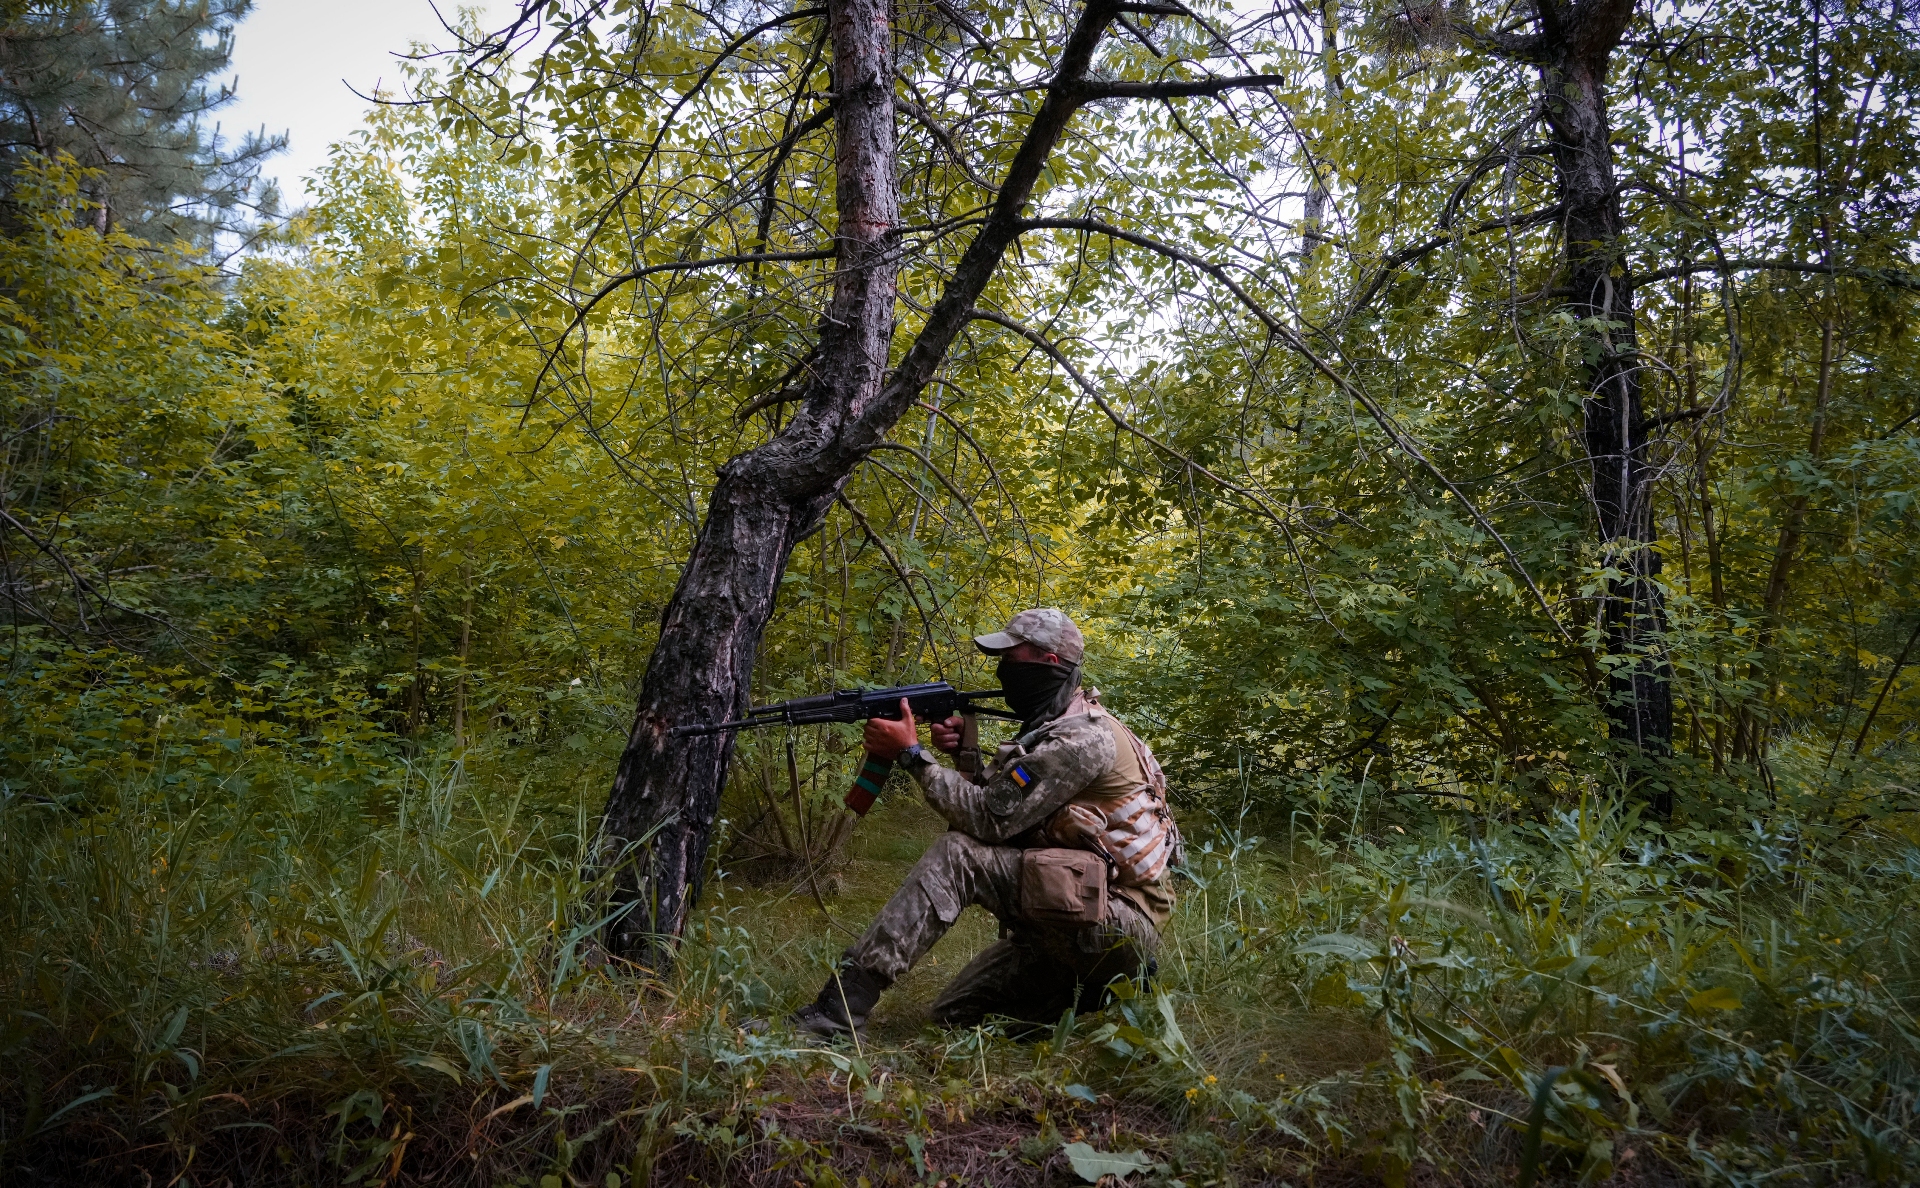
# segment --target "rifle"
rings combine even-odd
[[[980,769],[977,717],[981,715],[1015,721],[1021,720],[1018,714],[979,705],[979,701],[1003,698],[1002,690],[960,691],[945,681],[871,690],[842,690],[751,708],[745,718],[720,723],[674,727],[669,737],[703,736],[772,726],[864,721],[871,718],[900,720],[900,700],[905,699],[916,721],[942,721],[958,712],[963,721],[961,747],[956,756],[956,768],[971,775]],[[862,816],[871,808],[892,766],[869,753],[843,803],[852,811]]]

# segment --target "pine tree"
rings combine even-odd
[[[205,119],[233,100],[233,86],[207,81],[230,65],[234,27],[252,7],[252,0],[5,0],[0,15],[0,194],[8,193],[25,154],[66,155],[99,173],[89,184],[87,217],[102,230],[116,226],[152,239],[207,238],[215,231],[241,228],[278,204],[274,187],[260,179],[261,162],[285,146],[286,136],[252,131],[231,144]]]

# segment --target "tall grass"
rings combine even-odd
[[[164,1148],[182,1168],[210,1141],[225,1148],[222,1158],[338,1167],[350,1179],[373,1176],[444,1120],[426,1117],[491,1089],[529,1092],[539,1108],[556,1069],[596,1064],[613,1021],[630,1008],[633,992],[589,959],[578,854],[589,823],[578,813],[532,812],[523,788],[487,797],[449,766],[403,773],[381,824],[329,797],[259,784],[182,809],[168,788],[151,781],[129,787],[87,817],[18,796],[0,803],[0,925],[6,949],[6,1057],[16,1071],[5,1094],[4,1160],[45,1171],[77,1153]]]
[[[1661,831],[1604,802],[1589,801],[1538,825],[1488,826],[1474,816],[1439,820],[1426,836],[1335,844],[1305,836],[1290,858],[1231,833],[1196,861],[1168,966],[1168,989],[1190,1040],[1191,1060],[1156,1062],[1153,1075],[1183,1077],[1195,1111],[1253,1128],[1280,1127],[1325,1150],[1364,1148],[1371,1167],[1392,1184],[1423,1163],[1469,1179],[1504,1183],[1518,1168],[1527,1123],[1539,1125],[1549,1168],[1588,1183],[1637,1158],[1701,1182],[1896,1182],[1919,1164],[1920,1031],[1911,1012],[1920,988],[1913,907],[1920,852],[1904,836],[1837,837],[1821,842],[1785,829]]]
[[[89,811],[14,795],[0,802],[0,946],[4,946],[0,1175],[167,1183],[532,1183],[926,1181],[957,1174],[997,1183],[1069,1180],[1082,1153],[1138,1151],[1145,1181],[1379,1178],[1506,1184],[1524,1171],[1593,1182],[1612,1173],[1730,1184],[1898,1181],[1916,1164],[1915,887],[1920,849],[1892,832],[1662,831],[1596,799],[1533,825],[1467,813],[1375,838],[1328,836],[1344,814],[1294,819],[1292,840],[1262,841],[1237,822],[1196,845],[1157,980],[1035,1042],[923,1028],[916,1004],[990,929],[970,922],[891,1000],[889,1022],[858,1047],[828,1048],[760,1027],[809,993],[844,941],[794,887],[719,885],[668,982],[608,962],[593,946],[599,891],[581,875],[591,802],[445,761],[403,768],[380,793],[352,800],[287,781],[206,781],[192,794],[153,776],[88,801]],[[903,872],[927,823],[902,806],[862,827],[907,831],[860,851],[834,913],[856,929]]]

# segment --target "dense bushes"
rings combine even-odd
[[[310,208],[229,276],[189,254],[94,229],[72,164],[35,162],[16,178],[0,252],[1,544],[8,611],[0,645],[0,1169],[187,1183],[722,1181],[1061,1182],[1104,1152],[1152,1182],[1583,1179],[1733,1183],[1898,1181],[1917,1160],[1915,1023],[1916,503],[1908,166],[1911,49],[1863,7],[1821,76],[1886,96],[1854,121],[1856,193],[1833,234],[1850,270],[1741,272],[1710,303],[1679,273],[1640,286],[1653,403],[1669,413],[1660,525],[1679,752],[1654,764],[1676,812],[1648,817],[1647,772],[1604,737],[1605,641],[1591,612],[1609,574],[1583,502],[1566,318],[1512,301],[1520,273],[1545,294],[1557,245],[1537,226],[1496,252],[1438,251],[1350,319],[1338,304],[1406,227],[1437,219],[1483,125],[1457,99],[1474,77],[1487,112],[1531,100],[1529,87],[1433,61],[1354,54],[1341,101],[1298,89],[1338,193],[1359,210],[1352,243],[1273,249],[1257,266],[1495,524],[1567,633],[1558,634],[1485,524],[1361,424],[1349,399],[1222,312],[1149,313],[1186,292],[1187,274],[1036,237],[1009,303],[1042,310],[1083,373],[1071,385],[1017,339],[983,328],[791,564],[754,673],[761,699],[856,682],[981,675],[965,636],[1027,603],[1067,605],[1090,629],[1089,676],[1166,759],[1194,854],[1159,980],[1039,1041],[923,1031],[920,1004],[943,970],[916,970],[861,1047],[810,1049],[775,1025],[912,861],[933,825],[900,797],[857,826],[836,808],[852,762],[849,731],[741,742],[705,905],[670,978],[620,966],[592,944],[607,910],[587,850],[639,677],[716,465],[777,429],[791,306],[750,278],[661,287],[654,321],[607,312],[562,388],[527,399],[562,302],[537,281],[566,273],[585,182],[430,106],[385,108],[336,153]],[[1635,81],[1622,132],[1659,149],[1673,119],[1718,137],[1683,202],[1629,153],[1648,242],[1674,254],[1737,228],[1755,258],[1824,252],[1798,64],[1755,39],[1702,91],[1695,40]],[[1117,110],[1094,109],[1083,182],[1148,225],[1184,233],[1177,181],[1204,140],[1244,149],[1245,127],[1195,109],[1135,141]],[[1083,383],[1114,395],[1153,444],[1093,415]],[[1509,205],[1545,185],[1520,157],[1504,177]],[[553,99],[592,127],[600,92]]]

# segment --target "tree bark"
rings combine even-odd
[[[1735,756],[1764,769],[1774,706],[1780,679],[1772,653],[1787,608],[1792,573],[1801,553],[1811,501],[1805,492],[1791,499],[1777,541],[1764,598],[1760,629],[1755,640],[1756,661],[1750,673],[1766,690],[1761,704],[1742,707],[1735,738]],[[1828,269],[1822,302],[1821,343],[1807,457],[1816,468],[1823,458],[1828,411],[1837,362],[1833,264],[1833,218],[1822,119],[1823,90],[1820,68],[1820,15],[1817,8],[1812,11],[1813,52],[1809,70],[1814,181],[1820,217],[1821,264]]]
[[[1811,500],[1805,493],[1793,497],[1779,532],[1764,597],[1760,628],[1754,640],[1759,659],[1751,667],[1752,676],[1767,688],[1762,705],[1743,707],[1735,739],[1735,758],[1759,765],[1765,762],[1771,723],[1772,690],[1777,687],[1778,675],[1770,655],[1784,617],[1791,588],[1791,574],[1801,552]],[[1834,324],[1830,316],[1822,322],[1821,351],[1807,457],[1816,466],[1823,458],[1827,412],[1835,357]]]
[[[1630,744],[1639,756],[1656,761],[1670,753],[1673,739],[1671,669],[1663,654],[1664,609],[1656,579],[1661,569],[1653,507],[1656,472],[1648,457],[1648,425],[1643,411],[1633,295],[1625,254],[1626,232],[1613,165],[1605,85],[1609,60],[1632,18],[1634,0],[1537,0],[1539,34],[1531,48],[1540,69],[1563,220],[1564,249],[1571,309],[1582,321],[1586,350],[1583,440],[1591,465],[1591,499],[1608,563],[1624,575],[1610,583],[1600,613],[1609,655],[1625,658],[1609,671],[1605,702],[1612,737]],[[1656,813],[1671,812],[1671,791],[1657,777],[1648,790]]]
[[[818,528],[855,468],[913,404],[939,365],[1020,229],[1019,216],[1069,116],[1087,97],[1084,79],[1095,48],[1118,8],[1111,0],[1097,0],[1083,11],[984,224],[966,250],[924,326],[891,375],[886,373],[895,315],[899,207],[889,0],[830,0],[827,16],[833,56],[837,186],[836,277],[812,370],[795,416],[774,439],[721,467],[700,531],[661,624],[660,635],[642,683],[635,723],[617,769],[602,823],[599,860],[613,865],[615,899],[628,909],[606,934],[609,948],[656,970],[665,969],[699,892],[702,869],[732,750],[731,735],[671,739],[673,726],[738,717],[744,709],[757,648],[773,610],[779,580],[796,543]]]
[[[1326,238],[1325,227],[1331,200],[1330,179],[1324,175],[1331,167],[1319,161],[1309,151],[1305,163],[1311,175],[1303,205],[1303,220],[1300,238],[1302,255],[1310,254]],[[1328,115],[1337,113],[1344,86],[1338,60],[1339,0],[1321,0],[1321,65],[1324,96]]]
[[[414,737],[421,727],[424,714],[424,673],[421,653],[424,622],[423,605],[423,590],[425,557],[423,552],[416,560],[412,574],[412,597],[410,613],[410,641],[409,664],[411,674],[407,697],[407,707],[404,732],[407,737]]]
[[[471,563],[463,560],[461,568],[463,595],[457,654],[459,669],[455,687],[452,723],[452,731],[456,753],[463,755],[467,746],[466,719],[468,683],[467,668],[470,654],[473,605]]]

